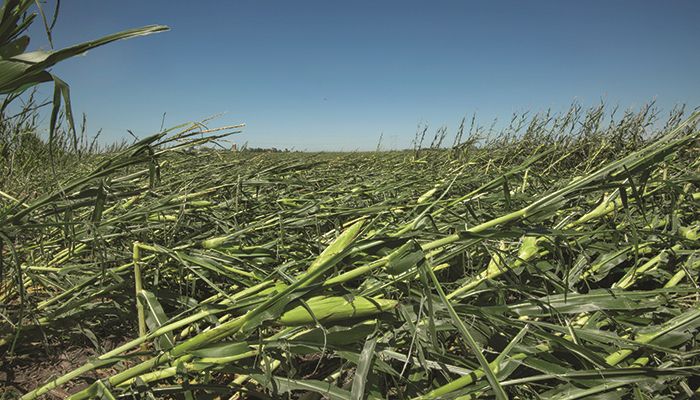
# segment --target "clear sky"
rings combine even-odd
[[[693,108],[700,105],[700,1],[303,1],[204,1],[66,0],[62,7],[54,34],[59,47],[129,28],[150,24],[168,24],[172,31],[112,44],[57,66],[53,71],[71,85],[75,114],[86,112],[91,132],[103,127],[104,140],[127,138],[126,128],[141,136],[158,131],[164,111],[167,126],[225,112],[216,122],[220,125],[246,122],[247,128],[237,140],[255,146],[321,150],[374,149],[382,131],[386,146],[408,146],[420,121],[434,128],[445,124],[453,131],[462,116],[474,113],[487,125],[495,116],[505,120],[514,112],[565,109],[574,99],[587,106],[603,100],[627,109],[655,99],[664,112],[680,102]],[[46,42],[38,35],[34,48]]]

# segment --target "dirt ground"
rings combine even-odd
[[[4,400],[18,398],[23,394],[51,380],[59,377],[81,366],[89,360],[126,342],[127,338],[117,336],[108,337],[100,344],[103,351],[99,352],[89,343],[81,343],[77,341],[70,341],[54,343],[47,345],[40,343],[34,344],[35,350],[28,355],[24,351],[20,352],[23,356],[7,356],[5,353],[0,361],[0,399]],[[96,380],[103,378],[113,372],[108,369],[103,369],[97,373],[93,371],[59,388],[54,389],[44,397],[48,399],[65,399],[71,394],[83,389]]]

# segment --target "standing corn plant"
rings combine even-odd
[[[27,52],[30,41],[27,31],[38,15],[29,11],[33,3],[41,10],[38,0],[6,0],[0,10],[1,19],[0,24],[0,94],[8,95],[10,100],[14,99],[28,89],[42,83],[49,82],[54,82],[53,106],[51,114],[49,143],[51,143],[55,134],[61,102],[65,102],[65,111],[68,124],[75,139],[75,127],[71,105],[68,85],[58,77],[49,71],[51,67],[64,60],[84,53],[90,50],[115,41],[168,30],[167,26],[159,25],[152,25],[120,32],[58,50],[40,50]],[[50,39],[51,27],[47,23],[46,29]]]
[[[71,104],[68,84],[52,73],[50,69],[60,62],[106,44],[119,40],[168,30],[166,26],[154,25],[128,30],[105,36],[101,38],[60,49],[54,49],[51,31],[56,20],[59,2],[57,1],[52,23],[48,22],[41,3],[37,0],[5,0],[0,9],[0,95],[5,95],[0,110],[0,117],[5,127],[4,112],[9,105],[28,90],[40,84],[53,82],[54,87],[49,129],[48,152],[53,167],[55,141],[60,118],[60,111],[63,103],[73,150],[77,154],[78,142]],[[14,203],[0,212],[0,269],[0,281],[6,277],[5,264],[15,265],[16,290],[23,294],[22,283],[22,275],[19,265],[20,260],[15,253],[17,239],[28,223],[22,214],[65,197],[66,187],[62,187],[59,191],[36,199],[30,205],[7,194],[2,192],[4,198],[10,200]],[[31,41],[28,31],[40,13],[52,50],[27,51]],[[35,116],[36,110],[31,108],[23,108],[20,114]],[[86,184],[90,180],[78,182],[74,189]],[[3,287],[6,294],[11,292],[7,287]],[[40,146],[40,142],[25,146]],[[140,147],[147,146],[148,142],[142,142]],[[99,195],[94,199],[99,205]],[[24,304],[22,294],[21,299],[22,309]],[[132,157],[132,162],[140,161]]]

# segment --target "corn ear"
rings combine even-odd
[[[434,195],[437,190],[437,187],[436,187],[429,190],[419,197],[417,201],[417,204],[422,204],[426,202]]]
[[[306,307],[303,305],[299,305],[290,309],[282,314],[278,321],[283,325],[288,326],[295,326],[313,324],[317,321],[323,323],[340,321],[352,318],[364,317],[373,315],[393,309],[398,303],[397,301],[377,298],[369,298],[358,296],[352,298],[340,296],[315,296],[306,301]],[[313,313],[313,317],[309,312]]]
[[[346,250],[354,241],[361,230],[365,220],[364,219],[360,219],[340,234],[311,264],[307,270],[307,274],[311,273],[315,270],[329,262]]]

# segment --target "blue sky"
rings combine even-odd
[[[574,99],[587,106],[603,100],[628,109],[655,99],[664,111],[681,102],[693,108],[700,105],[700,52],[696,50],[700,36],[700,1],[234,1],[200,1],[64,0],[54,34],[58,47],[132,27],[165,23],[172,31],[115,43],[59,65],[53,71],[71,85],[75,113],[87,113],[90,131],[102,128],[104,141],[128,138],[127,128],[141,136],[158,131],[164,111],[167,125],[201,119],[213,114],[226,113],[215,122],[220,125],[245,122],[248,128],[237,140],[255,146],[321,150],[373,149],[382,131],[387,146],[408,146],[419,122],[454,129],[462,116],[474,113],[486,125],[495,117],[505,120],[514,112],[565,109]],[[45,39],[37,35],[32,47],[43,46]]]

